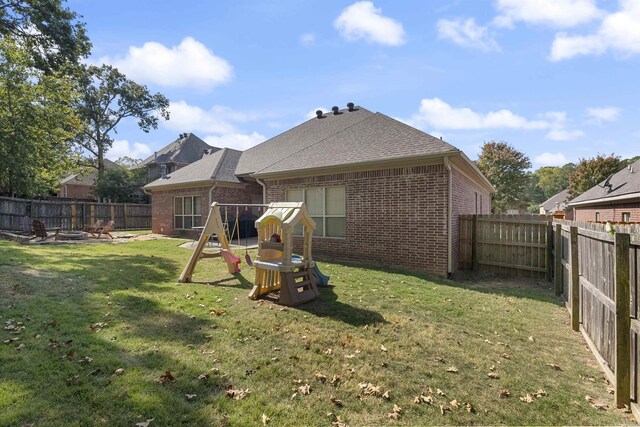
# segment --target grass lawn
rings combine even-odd
[[[330,275],[333,287],[321,289],[321,298],[298,308],[284,308],[268,301],[252,301],[247,298],[254,272],[245,265],[241,274],[231,277],[220,259],[201,260],[192,284],[177,285],[176,280],[191,251],[176,247],[185,240],[162,239],[118,244],[22,246],[0,240],[0,359],[0,425],[116,425],[131,426],[153,419],[148,426],[199,425],[321,425],[530,424],[629,424],[633,419],[617,409],[597,410],[584,397],[588,395],[612,408],[613,398],[595,361],[579,334],[570,331],[568,314],[547,286],[490,280],[457,282],[332,263],[320,263],[321,271]],[[529,394],[530,404],[520,401]]]

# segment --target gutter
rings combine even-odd
[[[208,195],[208,199],[209,205],[210,207],[212,203],[213,192],[217,186],[217,183],[213,183],[215,184],[209,189]]]
[[[605,204],[613,201],[626,200],[630,200],[640,198],[640,193],[631,193],[624,195],[609,197],[607,197],[575,202],[569,202],[566,206],[573,207],[577,206],[588,205]]]
[[[444,165],[447,170],[448,174],[448,191],[447,214],[447,256],[448,254],[447,263],[447,278],[451,279],[452,271],[452,170],[451,166],[449,162],[449,157],[445,155],[444,160]]]
[[[263,192],[262,203],[265,204],[266,204],[266,184],[260,178],[256,178],[256,182],[262,187]]]

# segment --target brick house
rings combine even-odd
[[[57,197],[81,200],[95,200],[93,193],[93,191],[98,174],[98,170],[92,169],[90,171],[83,173],[75,174],[71,174],[62,179],[59,185],[59,189],[56,195]],[[116,163],[104,158],[104,163],[105,169],[111,169],[119,167]]]
[[[350,103],[344,111],[334,107],[331,113],[318,112],[316,117],[243,152],[225,149],[227,156],[215,153],[172,174],[163,180],[156,180],[144,188],[152,194],[154,232],[169,234],[188,231],[181,219],[184,208],[184,197],[198,197],[200,223],[206,218],[209,202],[238,203],[289,201],[304,201],[317,224],[313,243],[315,256],[410,269],[444,275],[453,272],[458,264],[458,215],[471,213],[490,214],[490,195],[494,189],[473,163],[462,152],[446,142],[380,113],[374,113]],[[296,244],[301,246],[302,238],[297,237]]]
[[[570,199],[570,194],[568,189],[566,189],[554,195],[539,205],[539,213],[542,215],[552,215],[556,218],[560,219],[573,220],[573,209],[568,208],[567,204]]]
[[[640,222],[640,160],[638,160],[613,175],[607,180],[593,187],[569,202],[567,206],[573,209],[575,220],[581,221],[614,222]]]
[[[152,155],[145,159],[136,166],[139,168],[144,167],[147,169],[148,183],[161,177],[164,172],[168,174],[173,172],[200,159],[206,153],[211,153],[220,150],[220,148],[212,147],[192,133],[181,133],[178,138]]]

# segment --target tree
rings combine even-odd
[[[142,159],[134,158],[128,156],[124,156],[119,158],[114,162],[117,164],[123,167],[128,169],[132,169],[139,165],[142,161]]]
[[[527,183],[525,189],[525,197],[529,204],[526,210],[531,213],[539,213],[539,207],[547,198],[545,195],[544,191],[540,186],[539,181],[540,179],[536,172],[527,172]]]
[[[81,127],[80,119],[71,108],[76,96],[72,79],[55,72],[47,74],[33,66],[34,62],[27,51],[9,38],[0,38],[0,193],[12,196],[16,195],[34,197],[47,195],[51,191],[56,191],[60,177],[72,171],[79,153],[75,151],[71,140]]]
[[[611,155],[607,156],[600,154],[593,158],[580,160],[569,180],[569,188],[572,199],[573,198],[583,193],[606,179],[610,175],[619,171],[627,164],[612,153]]]
[[[84,24],[78,21],[78,14],[62,6],[63,0],[0,0],[0,35],[11,38],[30,53],[34,66],[48,73],[54,70],[59,70],[64,64],[77,64],[78,60],[85,57],[89,54],[91,45],[85,31]]]
[[[117,203],[134,202],[139,201],[142,196],[141,187],[145,185],[146,171],[143,169],[138,169],[130,170],[123,167],[116,167],[116,168],[105,170],[102,174],[97,177],[95,186],[93,192],[94,195],[100,198],[108,198],[113,202]]]
[[[169,120],[169,100],[160,93],[151,94],[146,86],[140,85],[128,79],[114,67],[107,65],[86,67],[81,78],[80,97],[76,107],[85,125],[84,129],[76,136],[76,143],[96,157],[93,165],[101,175],[104,170],[104,156],[114,143],[110,134],[117,132],[117,126],[123,119],[131,117],[137,119],[139,127],[145,132],[158,128],[159,117]]]
[[[528,203],[525,191],[528,179],[526,171],[531,165],[529,158],[505,142],[490,141],[485,143],[482,147],[481,153],[477,162],[482,172],[496,189],[492,202],[492,207],[495,212],[503,212],[509,208],[521,209],[527,207]]]
[[[575,166],[573,163],[569,163],[561,167],[542,167],[534,172],[538,179],[538,185],[544,193],[544,199],[543,201],[568,188],[569,184],[569,178],[575,170]]]

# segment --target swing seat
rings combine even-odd
[[[245,260],[246,264],[250,267],[253,267],[253,262],[249,254],[245,254]]]

